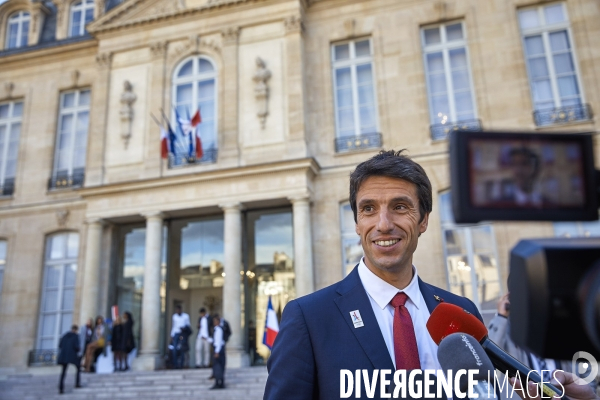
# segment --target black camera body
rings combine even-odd
[[[482,221],[598,221],[599,183],[594,163],[592,134],[570,133],[547,133],[464,131],[453,131],[450,137],[450,158],[453,212],[457,223],[472,223]],[[508,287],[511,299],[511,337],[515,343],[541,357],[568,360],[581,350],[600,358],[600,238],[547,238],[522,240],[511,251]]]

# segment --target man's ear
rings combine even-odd
[[[427,230],[428,225],[428,221],[429,213],[426,213],[422,220],[419,224],[419,235],[423,233]]]

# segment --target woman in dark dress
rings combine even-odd
[[[122,337],[121,346],[122,354],[121,359],[125,366],[121,371],[125,371],[129,369],[128,364],[128,355],[135,347],[135,341],[133,331],[133,324],[134,322],[131,313],[127,311],[123,314],[122,319],[122,333],[121,331]]]
[[[122,371],[123,347],[123,334],[122,336],[123,329],[123,325],[119,316],[118,315],[115,319],[113,326],[111,343],[114,360],[114,371]]]

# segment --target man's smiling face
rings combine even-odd
[[[368,178],[361,184],[356,196],[357,214],[356,232],[360,237],[365,256],[365,264],[376,275],[382,277],[388,274],[405,273],[412,270],[412,256],[417,246],[419,235],[427,230],[429,213],[421,218],[419,207],[419,201],[415,184],[405,180],[381,176],[373,176]]]

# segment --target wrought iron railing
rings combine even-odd
[[[430,126],[430,131],[432,140],[440,140],[447,139],[450,132],[458,130],[481,130],[482,126],[481,122],[478,118],[473,120],[469,120],[459,121],[455,123],[435,124]]]
[[[49,190],[57,189],[77,187],[81,187],[84,183],[85,173],[83,169],[77,169],[79,170],[74,170],[72,174],[58,173],[49,179],[48,186]]]
[[[534,111],[533,115],[536,126],[545,126],[579,121],[583,121],[592,119],[592,112],[589,104],[580,104],[576,105],[566,106],[561,107]]]
[[[28,365],[31,366],[43,366],[52,365],[56,364],[58,355],[58,349],[46,349],[42,350],[38,349],[34,349],[29,352]]]
[[[214,148],[206,149],[203,151],[203,155],[201,159],[197,159],[194,155],[190,156],[179,154],[174,155],[170,152],[168,161],[169,163],[169,168],[176,168],[191,165],[203,164],[216,163],[218,154],[218,149]]]
[[[15,179],[13,178],[6,178],[4,181],[3,185],[0,186],[0,196],[10,196],[14,193],[14,189]]]
[[[381,133],[371,133],[367,134],[363,134],[358,136],[350,136],[340,137],[335,139],[335,149],[336,153],[345,152],[370,148],[377,148],[382,146],[382,137]]]

